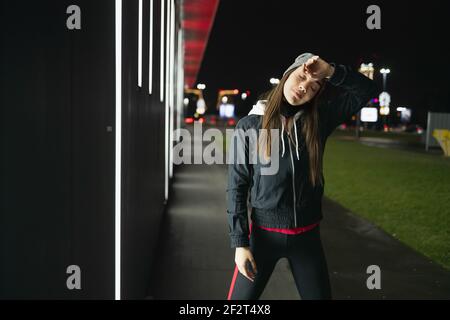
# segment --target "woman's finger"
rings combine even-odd
[[[255,272],[256,272],[254,268],[253,267],[252,258],[248,258],[247,262],[246,263],[246,268],[247,274],[250,278],[254,279],[255,277]]]
[[[308,60],[304,65],[304,69],[305,73],[309,73],[310,72],[309,68],[311,65],[311,64]]]
[[[316,63],[317,61],[312,59],[311,57],[306,63],[306,68],[308,73],[310,73],[315,72],[317,68],[317,64]]]
[[[239,272],[246,278],[251,281],[253,281],[253,280],[246,267],[247,266],[239,265],[238,268]]]
[[[255,260],[253,259],[250,260],[250,261],[252,268],[254,272],[255,275],[257,273],[257,269]]]

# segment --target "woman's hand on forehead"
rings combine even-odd
[[[304,64],[303,69],[304,73],[312,78],[317,80],[320,81],[327,77],[328,77],[332,74],[333,68],[330,64],[325,61],[318,56],[315,56],[311,58]]]

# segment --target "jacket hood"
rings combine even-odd
[[[254,105],[253,106],[249,113],[248,113],[249,115],[253,114],[260,115],[264,115],[265,108],[267,100],[258,100],[256,104]]]
[[[256,115],[264,115],[267,100],[258,100],[255,105],[254,104],[252,108],[248,114],[249,115],[255,114]],[[294,125],[295,143],[295,147],[296,151],[297,159],[299,159],[298,146],[298,137],[296,120],[299,118],[304,111],[305,110],[301,109],[294,115]],[[284,119],[282,119],[281,123],[282,123],[281,139],[282,141],[282,156],[283,158],[285,152],[284,135],[285,128]]]
[[[252,108],[248,114],[249,115],[255,114],[256,115],[264,115],[267,100],[258,100],[256,103]],[[304,111],[305,110],[301,109],[294,115],[296,121],[299,118]]]

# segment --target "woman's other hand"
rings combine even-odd
[[[254,281],[257,272],[256,263],[253,257],[253,255],[250,249],[250,247],[237,247],[235,253],[235,261],[236,265],[238,268],[239,272],[251,281]],[[250,267],[249,265],[251,265],[251,269]]]
[[[306,74],[317,80],[321,80],[325,78],[329,78],[333,75],[334,71],[334,67],[322,59],[318,56],[313,56],[312,58],[308,59],[308,60],[303,66],[305,74]]]

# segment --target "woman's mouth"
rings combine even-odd
[[[302,97],[302,95],[298,92],[297,92],[294,90],[292,90],[292,91],[294,95],[297,99],[301,99]]]

